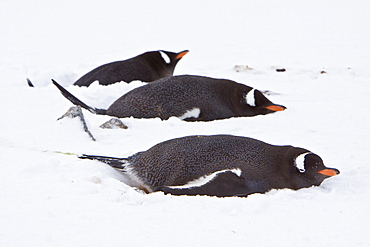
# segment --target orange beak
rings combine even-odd
[[[278,105],[273,105],[264,107],[265,108],[272,111],[282,111],[286,109],[286,107]]]
[[[330,176],[334,176],[339,174],[340,173],[339,170],[335,169],[333,169],[327,168],[329,169],[324,169],[317,172],[323,175]]]
[[[176,56],[176,59],[180,59],[184,56],[190,51],[186,50],[181,52]]]

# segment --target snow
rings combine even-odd
[[[370,138],[368,100],[370,92],[370,27],[369,2],[365,0],[347,1],[240,0],[222,1],[120,1],[75,1],[16,0],[0,2],[0,103],[2,107],[0,126],[0,147],[2,159],[0,167],[0,246],[226,246],[369,246],[370,164],[368,157]],[[90,154],[126,157],[169,139],[196,134],[229,134],[252,137],[275,145],[292,145],[305,148],[319,155],[327,166],[339,169],[342,174],[324,181],[322,186],[298,190],[274,190],[266,194],[255,194],[245,198],[219,198],[203,196],[172,196],[161,193],[143,194],[121,182],[120,174],[103,163],[77,159],[76,154]],[[110,119],[106,116],[96,116],[84,110],[88,125],[97,142],[93,142],[83,130],[78,118],[57,120],[71,105],[59,92],[50,79],[54,79],[87,104],[99,108],[105,108],[124,93],[144,84],[138,81],[128,84],[122,83],[104,87],[95,83],[87,89],[71,86],[74,81],[92,69],[105,63],[129,58],[148,51],[161,49],[175,52],[191,50],[177,65],[175,74],[193,74],[234,80],[260,90],[275,92],[268,97],[272,102],[286,106],[287,110],[263,116],[229,119],[210,122],[186,122],[174,117],[164,122],[158,119],[122,119],[129,129],[102,129],[98,126]],[[249,66],[247,70],[238,72],[234,70],[235,65]],[[27,86],[27,76],[35,84],[34,89]],[[284,68],[285,72],[275,71]]]

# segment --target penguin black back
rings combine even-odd
[[[290,188],[295,190],[312,186],[319,186],[326,178],[339,174],[337,169],[325,167],[320,157],[305,149],[291,146],[276,146],[251,138],[227,135],[216,135],[212,136],[191,136],[169,140],[158,144],[146,151],[137,153],[125,159],[113,158],[101,158],[101,156],[84,156],[80,158],[96,159],[109,164],[115,162],[113,166],[118,169],[121,162],[121,170],[136,183],[136,187],[145,188],[148,192],[161,191],[168,193],[182,195],[194,195],[198,194],[205,195],[228,196],[246,196],[253,193],[264,193],[272,189]],[[304,161],[304,170],[297,166],[296,158],[303,155]],[[199,183],[194,183],[197,179]]]
[[[102,85],[107,85],[122,81],[124,81],[128,83],[135,80],[139,80],[145,82],[150,82],[162,78],[172,76],[176,65],[182,57],[188,53],[187,50],[177,53],[159,50],[161,51],[155,51],[147,52],[127,60],[113,62],[100,66],[89,72],[76,81],[73,85],[82,86],[88,86],[96,80]]]
[[[158,117],[164,120],[174,116],[178,117],[187,121],[209,121],[234,117],[240,117],[262,115],[284,110],[284,106],[274,104],[264,96],[261,92],[250,87],[230,80],[222,79],[216,79],[207,77],[190,75],[183,75],[164,78],[135,89],[127,93],[118,99],[107,109],[101,109],[89,107],[81,101],[76,98],[54,81],[53,82],[68,99],[73,103],[87,109],[92,112],[99,114],[103,114],[117,117],[154,118]]]

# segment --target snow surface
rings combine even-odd
[[[2,116],[0,123],[0,147],[2,159],[0,169],[0,246],[251,246],[369,246],[370,166],[369,156],[370,144],[369,118],[370,72],[370,2],[366,0],[314,0],[306,1],[284,0],[172,1],[168,0],[146,1],[90,1],[2,0],[0,4],[0,100]],[[275,145],[292,145],[306,148],[320,155],[326,165],[341,170],[341,175],[326,180],[321,186],[298,190],[274,190],[266,194],[255,194],[245,198],[219,198],[203,196],[174,196],[157,193],[145,195],[120,182],[120,174],[103,163],[78,159],[74,154],[90,154],[125,157],[169,139],[193,134],[229,134],[252,137]],[[50,78],[55,79],[83,101],[94,107],[105,108],[124,93],[144,83],[138,82],[117,84],[105,87],[95,84],[88,88],[69,86],[82,75],[102,64],[135,56],[143,52],[161,49],[176,52],[189,49],[189,53],[178,63],[175,74],[192,74],[231,79],[258,89],[279,93],[268,96],[274,103],[286,106],[288,110],[264,116],[231,119],[209,122],[185,122],[173,117],[166,121],[157,119],[122,119],[129,129],[99,129],[99,125],[110,119],[105,116],[96,116],[84,110],[89,126],[97,141],[93,142],[83,130],[77,118],[56,121],[71,105],[51,83]],[[250,69],[238,72],[234,71],[234,65],[247,65]],[[26,81],[27,76],[34,82],[35,88],[28,87]],[[287,72],[275,72],[284,67]]]

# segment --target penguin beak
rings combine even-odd
[[[319,173],[326,176],[331,176],[329,177],[334,176],[340,174],[340,171],[336,169],[332,168],[326,168],[328,169],[324,169],[317,172]]]
[[[286,109],[286,107],[281,105],[269,105],[271,106],[267,106],[263,108],[273,111],[277,112],[275,111],[282,111]]]
[[[177,54],[176,59],[180,59],[184,56],[190,51],[188,50],[184,50],[186,51],[183,51]]]

